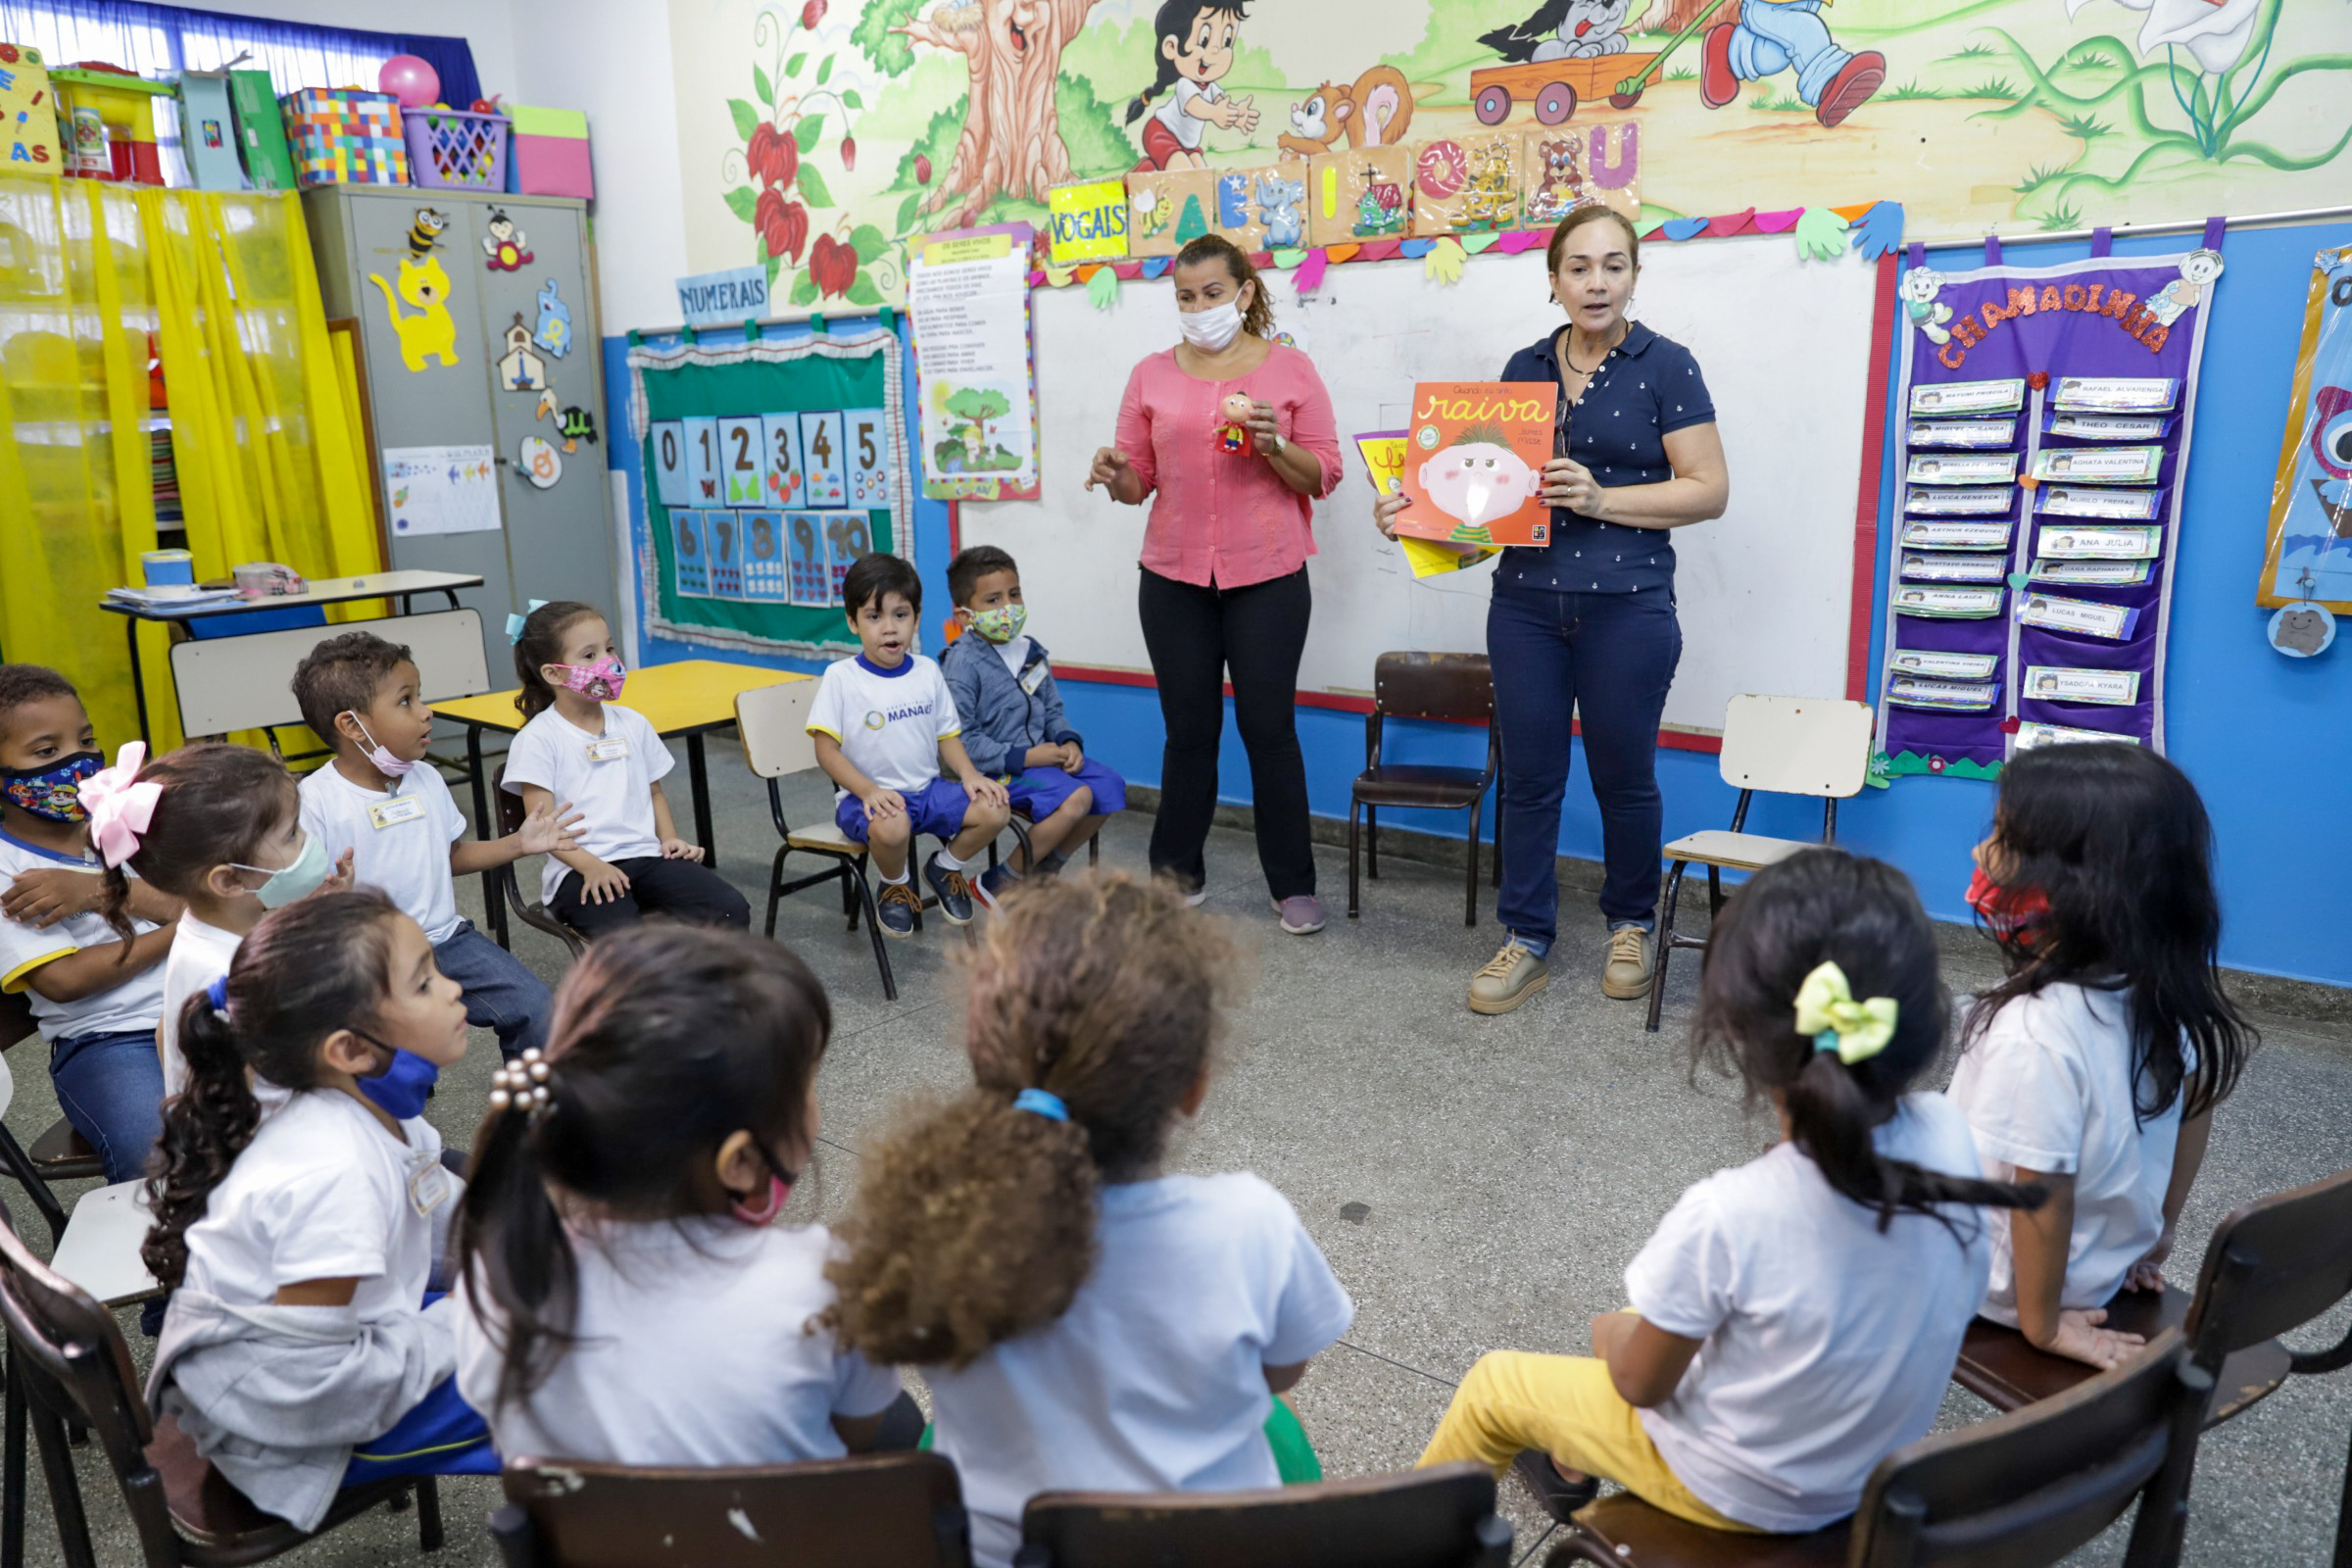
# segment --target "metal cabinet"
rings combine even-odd
[[[382,449],[490,443],[500,468],[501,530],[389,538],[389,566],[479,573],[485,585],[461,597],[482,612],[486,656],[494,673],[512,668],[505,619],[533,600],[579,599],[612,612],[617,591],[598,321],[584,202],[382,186],[339,186],[307,191],[304,204],[326,315],[361,320],[379,478]],[[401,263],[424,245],[446,278],[446,329],[412,301],[392,302],[404,284]],[[526,452],[537,452],[545,478],[548,454],[530,446],[534,439],[550,448],[561,474],[545,486],[525,471]],[[552,298],[568,323],[564,333],[543,330],[542,296]],[[447,219],[436,239],[417,228],[420,208]],[[499,243],[516,229],[520,242],[501,251]],[[492,231],[501,212],[514,226]],[[511,334],[521,346],[510,359]]]

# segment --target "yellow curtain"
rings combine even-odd
[[[221,577],[238,563],[273,559],[315,578],[376,571],[383,565],[347,359],[340,366],[324,322],[298,196],[135,190],[79,181],[0,177],[0,524],[11,537],[0,559],[0,657],[55,664],[79,686],[109,749],[136,732],[122,621],[97,609],[106,588],[138,580],[139,554],[156,546],[148,431],[164,421],[147,411],[147,334],[159,341],[188,543],[200,578]],[[164,627],[140,628],[149,728],[157,752],[180,743]],[[337,613],[376,612],[372,604]]]

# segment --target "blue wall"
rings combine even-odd
[[[2255,597],[2266,541],[2268,509],[2314,249],[2352,243],[2352,222],[2230,233],[2223,248],[2229,265],[2208,326],[2174,591],[2167,695],[2170,754],[2200,786],[2217,826],[2226,915],[2223,959],[2229,966],[2352,987],[2352,941],[2335,901],[2352,881],[2352,645],[2305,662],[2271,651]],[[1971,780],[1910,778],[1841,807],[1840,842],[1902,866],[1936,916],[1964,921],[1970,851],[1988,821],[1994,788]],[[1147,689],[1069,683],[1063,694],[1092,750],[1142,783],[1157,782],[1161,731],[1154,693]],[[1362,720],[1351,714],[1301,708],[1298,720],[1315,811],[1342,817],[1362,757]],[[1662,751],[1659,766],[1668,836],[1728,822],[1735,799],[1709,754]],[[946,612],[947,509],[918,502],[916,562],[926,584],[926,622],[934,627]],[[1393,760],[1480,763],[1484,734],[1437,726],[1391,729]],[[1359,487],[1349,485],[1321,513],[1317,531],[1324,550],[1363,548],[1370,526]],[[1599,823],[1580,770],[1569,790],[1560,853],[1597,859]],[[1765,798],[1750,816],[1751,829],[1801,838],[1819,831],[1817,805]],[[1250,800],[1247,762],[1229,716],[1221,783],[1227,801]],[[2008,260],[2031,267],[2082,258],[2085,244],[2011,246]],[[2171,254],[2194,243],[2193,235],[2118,240],[2116,255]],[[1395,824],[1458,833],[1459,815],[1393,812]],[[626,408],[622,343],[607,341],[613,409]],[[1930,263],[1952,271],[1983,265],[1980,249],[1932,250]],[[647,662],[707,656],[690,645],[648,639]],[[1897,449],[1890,442],[1881,485],[1881,515],[1890,514]],[[1040,637],[1054,643],[1054,606],[1031,607]],[[1056,443],[1071,452],[1092,447],[1095,436],[1072,431]],[[611,450],[633,469],[636,450],[624,440]],[[1890,531],[1881,530],[1879,577],[1884,580]],[[1873,667],[1884,652],[1874,623]]]

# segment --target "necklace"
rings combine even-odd
[[[1622,334],[1603,349],[1602,354],[1590,368],[1577,366],[1568,345],[1573,341],[1573,330],[1562,340],[1561,357],[1571,370],[1578,374],[1589,377],[1597,371],[1609,353],[1622,339]]]

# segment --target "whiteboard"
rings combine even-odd
[[[1869,403],[1878,268],[1850,251],[1835,263],[1804,260],[1786,234],[1651,245],[1634,298],[1634,317],[1694,352],[1715,402],[1732,482],[1726,516],[1674,531],[1684,655],[1664,714],[1667,728],[1715,735],[1733,695],[1847,696],[1855,587],[1856,510],[1865,436],[1881,416]],[[1404,425],[1415,380],[1494,380],[1513,352],[1559,325],[1540,250],[1471,257],[1457,285],[1432,283],[1414,259],[1331,266],[1315,295],[1301,302],[1288,273],[1270,274],[1278,328],[1297,331],[1335,400],[1347,477],[1316,509],[1317,555],[1308,564],[1315,610],[1298,682],[1303,692],[1368,695],[1375,659],[1386,650],[1483,651],[1492,566],[1420,581],[1371,524],[1372,489],[1350,436]],[[1148,507],[1127,509],[1083,486],[1096,447],[1108,444],[1131,366],[1177,340],[1172,289],[1164,280],[1122,283],[1114,310],[1098,310],[1080,286],[1033,292],[1043,471],[1040,500],[962,505],[961,543],[1002,545],[1020,562],[1025,599],[1057,663],[1149,671],[1136,607],[1137,563]]]

